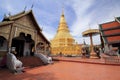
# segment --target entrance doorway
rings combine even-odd
[[[24,56],[30,56],[28,55],[33,56],[34,54],[34,48],[33,50],[35,43],[33,39],[32,39],[30,34],[26,34],[28,35],[24,38],[26,39],[24,47]]]
[[[33,39],[32,39],[30,34],[27,34],[27,36],[25,36],[25,33],[21,32],[19,36],[15,38],[12,39],[12,47],[15,47],[16,52],[17,52],[16,56],[18,57],[29,56],[33,56],[34,54],[33,50],[32,50],[34,47],[35,43]]]
[[[17,54],[14,54],[18,57],[22,57],[23,55],[24,50],[25,38],[25,33],[19,33],[21,34],[17,37],[12,39],[12,47],[15,47],[15,52],[16,50]]]

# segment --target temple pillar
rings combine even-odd
[[[37,49],[36,50],[37,42],[38,42],[37,39],[37,31],[35,31],[34,34],[34,39],[35,41],[34,50],[36,54],[38,52],[36,51]]]
[[[10,32],[8,42],[8,51],[10,51],[11,50],[12,40],[14,36],[15,30],[13,24],[10,26]]]
[[[91,43],[90,48],[91,52],[90,53],[90,58],[98,58],[96,52],[95,54],[94,48],[92,36],[92,34],[88,35],[90,36],[90,45]]]

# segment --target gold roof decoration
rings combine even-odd
[[[60,19],[60,23],[66,23],[66,21],[64,15],[64,11],[62,11],[62,14]]]

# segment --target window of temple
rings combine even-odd
[[[7,50],[7,40],[2,36],[0,36],[0,50]]]

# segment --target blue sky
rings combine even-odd
[[[64,7],[64,12],[67,23],[71,34],[78,43],[83,43],[83,38],[88,44],[90,43],[89,38],[82,37],[82,32],[90,28],[98,28],[98,24],[104,23],[106,22],[113,21],[114,19],[114,17],[116,17],[120,16],[120,0],[0,0],[0,21],[2,21],[4,14],[12,13],[10,14],[13,15],[20,12],[24,10],[25,6],[27,7],[26,10],[27,11],[31,9],[32,4],[34,5],[33,10],[33,12],[38,23],[41,28],[43,28],[43,34],[48,38],[46,39],[51,40],[54,36],[56,33],[58,26],[62,10],[62,7]],[[100,44],[100,42],[99,35],[93,37],[94,43],[95,44]]]

